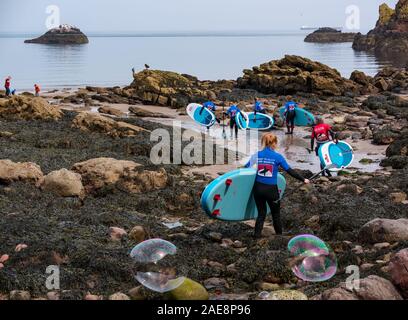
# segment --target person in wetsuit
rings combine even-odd
[[[229,121],[230,127],[230,134],[231,140],[233,137],[233,130],[235,130],[235,139],[238,139],[238,126],[236,122],[236,115],[239,113],[241,113],[241,111],[236,104],[233,104],[225,113],[230,119],[230,123]]]
[[[283,156],[276,151],[278,144],[278,139],[273,133],[267,133],[262,136],[262,150],[253,155],[245,167],[250,168],[256,166],[257,170],[257,175],[253,191],[256,204],[258,211],[258,216],[255,227],[255,238],[260,238],[262,233],[263,228],[267,212],[267,203],[271,210],[274,228],[277,235],[282,235],[283,231],[280,215],[280,198],[279,191],[277,186],[279,169],[280,167],[285,170],[288,174],[302,182],[309,184],[309,180],[304,178],[292,169],[291,168]]]
[[[212,112],[215,116],[215,113],[217,109],[217,108],[214,102],[210,101],[208,101],[203,104],[203,108],[205,108]],[[217,117],[216,120],[217,121],[219,125],[221,122]],[[203,111],[202,109],[200,113]]]
[[[262,102],[257,98],[255,98],[254,102],[253,111],[255,115],[255,117],[257,113],[266,114],[266,111]]]
[[[316,122],[317,123],[313,128],[311,139],[311,151],[315,150],[314,149],[315,143],[316,140],[316,146],[315,151],[317,156],[319,157],[319,148],[324,144],[331,141],[335,141],[335,143],[338,143],[337,134],[333,131],[331,126],[325,123],[322,117],[317,117]],[[330,170],[326,170],[322,172],[323,177],[327,174],[330,178],[332,176]],[[320,166],[322,171],[325,168],[321,162]]]
[[[288,96],[289,97],[286,97],[287,102],[285,105],[285,109],[284,116],[286,120],[287,132],[286,134],[293,134],[295,126],[296,110],[298,107],[297,103],[292,100],[292,97]]]

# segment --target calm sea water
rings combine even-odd
[[[324,63],[339,70],[343,76],[348,77],[355,68],[373,76],[386,62],[380,62],[372,55],[352,51],[351,43],[333,44],[312,44],[303,42],[306,33],[280,33],[258,36],[202,36],[164,37],[100,36],[90,37],[89,45],[67,46],[24,44],[24,39],[29,37],[0,37],[0,77],[4,78],[10,74],[13,78],[13,87],[19,90],[31,89],[34,83],[39,83],[45,88],[77,87],[86,85],[105,86],[127,85],[132,81],[131,68],[138,70],[143,69],[145,62],[155,69],[168,70],[195,75],[202,79],[216,80],[221,79],[235,79],[242,75],[242,70],[275,59],[280,59],[286,54],[294,54],[307,57]]]

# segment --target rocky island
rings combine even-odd
[[[315,43],[336,43],[349,42],[353,42],[356,35],[356,33],[344,33],[336,29],[328,27],[322,27],[324,28],[320,28],[307,36],[304,41],[306,42]]]
[[[400,0],[396,6],[395,10],[391,8],[386,4],[382,4],[379,9],[379,18],[374,29],[370,31],[367,35],[357,34],[353,44],[353,49],[359,51],[371,51],[380,56],[395,58],[402,58],[406,63],[407,59],[406,53],[408,50],[408,0]]]
[[[25,43],[48,44],[85,44],[89,43],[87,36],[83,33],[82,33],[80,29],[69,25],[61,25],[57,28],[51,29],[43,35],[37,38],[25,41]]]

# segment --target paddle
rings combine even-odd
[[[308,179],[310,182],[314,180],[321,175],[324,171],[336,168],[338,168],[339,167],[335,164],[331,164],[327,166],[322,170]],[[287,197],[293,194],[301,188],[299,187],[293,190],[288,194],[286,194],[286,198]],[[276,201],[277,202],[281,200]]]

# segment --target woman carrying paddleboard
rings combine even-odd
[[[334,142],[338,143],[337,134],[333,131],[331,126],[325,123],[322,117],[317,117],[316,122],[317,123],[313,128],[312,134],[311,137],[311,151],[315,150],[314,149],[315,139],[317,143],[315,151],[316,151],[316,154],[319,158],[319,148],[324,144],[331,141],[336,141]],[[326,174],[330,177],[332,176],[330,171],[328,170],[327,170],[322,172],[322,175],[325,176]],[[324,169],[324,166],[321,162],[320,166],[322,171]]]
[[[267,133],[262,136],[262,150],[253,155],[245,167],[250,168],[256,166],[257,170],[257,175],[254,187],[254,196],[258,212],[258,216],[255,228],[255,238],[261,238],[263,228],[267,212],[267,203],[271,210],[274,228],[277,235],[282,235],[282,225],[280,217],[280,197],[277,184],[278,175],[279,171],[279,167],[283,168],[288,174],[302,182],[309,184],[309,180],[304,178],[293,170],[282,155],[276,152],[278,145],[278,139],[273,133]]]

